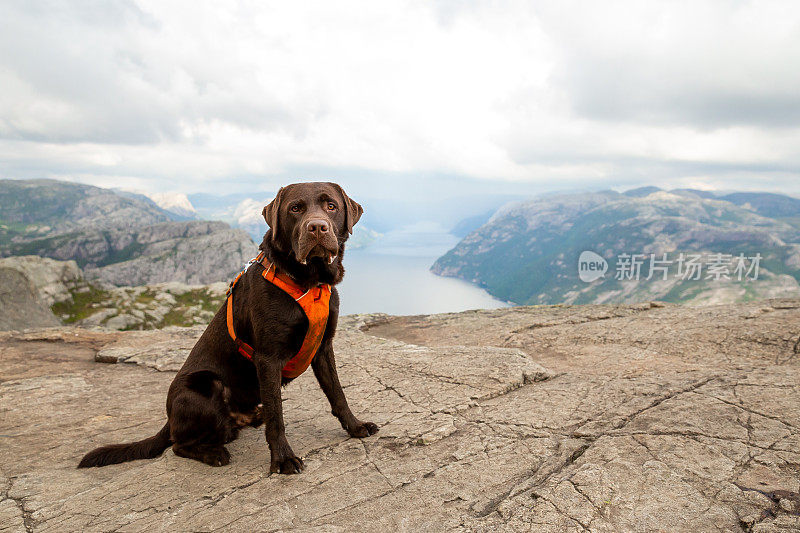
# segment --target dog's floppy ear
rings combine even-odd
[[[362,206],[350,198],[344,191],[341,186],[335,183],[329,183],[336,188],[337,188],[345,202],[346,214],[346,225],[348,233],[352,234],[354,225],[358,222],[363,213],[363,209]]]
[[[273,201],[263,208],[262,215],[270,228],[272,229],[272,239],[274,243],[277,239],[279,213],[280,205],[284,188],[282,186],[278,191]]]

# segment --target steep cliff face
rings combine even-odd
[[[121,260],[110,262],[87,263],[84,268],[87,279],[96,279],[111,285],[140,285],[173,281],[191,284],[206,284],[230,279],[249,259],[257,254],[257,247],[243,230],[231,228],[223,222],[192,221],[167,223],[149,226],[137,232],[118,235],[119,238],[105,241],[111,249],[110,256]]]
[[[208,283],[226,280],[255,254],[256,246],[244,231],[232,229],[223,222],[195,221],[174,222],[171,215],[146,198],[136,195],[122,196],[108,190],[83,185],[47,180],[20,181],[4,180],[0,182],[0,257],[33,255],[65,261],[74,260],[89,279],[111,285],[139,285],[171,281],[187,283]]]
[[[623,303],[656,299],[702,303],[716,303],[800,294],[800,232],[792,219],[769,218],[724,200],[704,198],[691,192],[675,193],[644,191],[640,194],[624,195],[613,192],[547,197],[508,206],[497,213],[482,227],[471,233],[433,265],[432,272],[477,283],[499,298],[521,304],[576,303]],[[733,275],[734,265],[730,264],[727,271],[730,279],[707,279],[707,270],[703,271],[699,280],[680,278],[677,261],[681,253],[702,254],[706,265],[716,253],[753,257],[760,253],[758,280],[737,280]],[[583,251],[595,252],[608,266],[605,275],[590,283],[582,281],[578,274],[578,260]],[[616,267],[623,254],[640,254],[645,259],[640,266],[638,279],[617,279]],[[649,281],[651,253],[662,259],[665,253],[672,262],[665,280],[659,270]]]

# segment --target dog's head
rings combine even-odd
[[[332,273],[339,270],[345,242],[364,211],[362,207],[348,196],[340,186],[334,183],[317,182],[292,184],[281,188],[272,202],[264,207],[263,215],[270,229],[265,237],[265,245],[291,264],[279,265],[293,273],[315,271],[328,271]],[[308,271],[301,269],[306,266]]]

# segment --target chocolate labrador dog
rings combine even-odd
[[[342,261],[347,239],[363,211],[361,206],[349,198],[339,185],[332,183],[299,183],[280,188],[274,200],[262,210],[269,228],[260,247],[260,261],[247,267],[231,290],[235,297],[220,309],[198,341],[170,386],[167,398],[167,423],[156,435],[138,442],[105,446],[89,452],[79,464],[79,468],[105,465],[159,456],[170,444],[176,455],[195,459],[213,466],[227,465],[231,457],[224,445],[237,437],[239,429],[247,425],[256,427],[263,422],[270,451],[270,472],[299,473],[304,469],[303,461],[294,454],[285,436],[281,388],[293,379],[286,374],[287,363],[293,362],[306,346],[312,325],[307,312],[287,290],[269,281],[269,274],[280,276],[299,293],[327,288],[329,299],[327,318],[320,330],[321,343],[312,345],[310,354],[313,371],[332,408],[332,413],[351,436],[362,438],[377,433],[378,427],[373,423],[360,421],[351,412],[338,378],[332,342],[337,326],[339,300],[335,285],[343,279]],[[244,344],[250,352],[241,351]]]

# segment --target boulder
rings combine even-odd
[[[17,256],[0,259],[0,267],[13,269],[23,273],[28,280],[31,288],[46,306],[52,306],[54,303],[72,301],[71,291],[83,283],[83,275],[75,261],[60,261],[48,258],[36,256]]]
[[[32,328],[59,326],[60,322],[32,288],[32,284],[25,274],[16,269],[0,266],[0,331],[11,330],[20,330]]]

